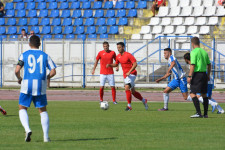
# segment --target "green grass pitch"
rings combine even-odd
[[[67,150],[71,149],[82,150],[168,150],[182,149],[193,150],[225,149],[225,115],[223,114],[219,115],[215,113],[213,115],[209,110],[209,119],[192,119],[188,117],[194,113],[194,107],[192,103],[169,103],[170,112],[158,112],[157,109],[162,107],[162,103],[149,103],[150,109],[149,111],[145,111],[143,104],[140,102],[133,102],[133,110],[129,112],[124,111],[126,104],[125,102],[121,102],[117,105],[113,105],[110,101],[110,109],[105,111],[99,108],[99,102],[50,101],[48,105],[48,111],[50,119],[50,128],[49,135],[52,141],[49,143],[43,143],[43,137],[39,113],[33,106],[28,110],[30,126],[33,133],[31,137],[32,139],[30,143],[26,143],[24,140],[25,136],[23,127],[20,123],[18,115],[18,101],[0,101],[1,106],[7,110],[8,115],[4,116],[0,115],[0,132],[1,136],[0,141],[0,149],[5,150],[9,149],[13,150],[20,149],[27,150],[42,149],[46,149],[50,150],[54,149]],[[225,109],[225,104],[220,105]]]

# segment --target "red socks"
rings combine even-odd
[[[105,88],[100,88],[99,95],[100,93],[100,101],[103,101],[104,89]]]
[[[116,100],[116,89],[114,88],[110,89],[112,90],[112,94],[113,102],[117,101]]]
[[[140,93],[135,91],[135,93],[133,94],[135,98],[139,99],[141,102],[143,98]]]
[[[132,94],[131,96],[131,91],[129,90],[124,91],[126,92],[126,96],[128,104],[131,104]]]

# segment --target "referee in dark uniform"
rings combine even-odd
[[[191,42],[193,49],[191,52],[191,62],[189,76],[187,82],[191,84],[190,86],[190,90],[191,94],[190,95],[193,101],[197,113],[195,115],[189,116],[192,118],[200,118],[205,117],[203,118],[208,118],[208,104],[207,89],[207,85],[210,78],[211,66],[208,54],[204,49],[200,48],[200,41],[198,37],[193,37],[191,40]],[[204,115],[202,117],[199,101],[196,95],[196,93],[201,93],[201,94],[203,98],[204,111]]]

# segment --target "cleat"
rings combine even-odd
[[[146,98],[144,103],[143,103],[145,107],[146,110],[148,110],[148,107],[147,100]]]
[[[31,141],[31,137],[32,133],[31,131],[29,132],[28,132],[24,135],[26,136],[25,139],[26,142],[30,142]]]
[[[44,142],[51,142],[50,138],[44,138]]]
[[[220,111],[218,111],[217,114],[224,114],[224,110]]]
[[[0,112],[4,115],[8,114],[7,113],[0,105]]]
[[[115,100],[113,103],[114,104],[118,104]]]
[[[205,115],[202,117],[207,118],[208,118],[208,115]]]
[[[131,107],[127,106],[125,110],[126,111],[131,111],[133,109]]]
[[[100,100],[99,104],[101,104],[101,102],[104,102]]]
[[[168,109],[162,108],[163,109],[158,109],[158,111],[168,111]]]
[[[195,115],[190,116],[190,118],[202,118],[203,116],[198,114],[197,112]]]

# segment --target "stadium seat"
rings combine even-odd
[[[192,15],[190,16],[196,16],[194,17],[201,16],[204,14],[204,6],[197,6],[199,7],[194,7],[194,10]]]
[[[43,26],[41,34],[50,34],[51,32],[51,26]]]
[[[105,18],[98,18],[96,24],[97,26],[101,26],[105,25]]]
[[[56,0],[48,0],[45,2],[56,2]]]
[[[56,36],[55,34],[54,39],[63,39],[63,35],[59,34],[57,35]]]
[[[146,9],[147,7],[147,2],[145,1],[138,1],[138,5],[137,8],[140,9]]]
[[[51,25],[54,26],[60,26],[61,24],[61,19],[59,18],[54,18]]]
[[[81,40],[85,40],[86,39],[86,35],[84,34],[79,34],[77,37],[78,41],[80,39]]]
[[[51,13],[49,17],[51,17],[55,18],[59,17],[59,10],[51,10]]]
[[[84,32],[84,26],[77,26],[75,32],[75,34],[83,34]]]
[[[108,39],[108,34],[100,34],[100,39]]]
[[[118,34],[118,26],[111,26],[109,30],[109,33],[107,34]]]
[[[203,5],[204,7],[208,7],[213,6],[214,2],[214,0],[203,0]]]
[[[137,10],[135,9],[130,9],[128,12],[127,18],[128,17],[137,17]]]
[[[26,26],[27,24],[27,18],[20,18],[18,24],[16,25],[21,26]]]
[[[192,34],[190,35],[195,34],[198,32],[198,27],[196,26],[188,26],[188,28],[186,34]]]
[[[46,39],[52,39],[52,35],[51,35],[47,34],[49,35],[44,35],[43,37],[44,41]]]
[[[17,41],[18,39],[18,35],[10,35],[9,40],[12,41]]]
[[[165,28],[163,34],[173,34],[174,32],[174,26],[165,26]]]
[[[154,26],[155,25],[159,25],[159,24],[161,21],[161,19],[157,17],[152,17],[148,25],[150,25]]]
[[[168,2],[170,7],[174,7],[178,6],[178,2],[180,1],[176,0],[169,0]]]
[[[210,7],[206,7],[205,12],[203,15],[204,16],[214,16],[216,13],[216,6],[208,6]]]
[[[63,35],[64,34],[72,34],[73,32],[73,26],[66,26],[64,29]]]
[[[184,6],[181,12],[182,13],[178,15],[180,16],[190,16],[192,13],[193,7],[191,6],[186,6],[185,8]]]
[[[66,39],[74,39],[75,37],[75,35],[71,34],[67,34],[66,37]]]
[[[194,7],[202,6],[202,0],[194,0],[193,2],[192,0],[191,6]]]
[[[106,16],[104,17],[109,18],[116,16],[115,15],[115,10],[107,10]]]
[[[95,34],[89,34],[88,37],[90,39],[96,39],[97,37],[97,35]]]
[[[152,34],[144,34],[143,37],[144,40],[149,40],[153,39],[153,38]]]
[[[104,17],[104,10],[100,9],[99,9],[95,11],[95,13],[94,17],[97,18]]]
[[[17,13],[18,14],[14,17],[18,17],[21,18],[26,16],[26,10],[24,9],[20,10],[18,10]]]
[[[103,34],[107,33],[107,26],[99,26],[97,33],[98,34]]]
[[[46,0],[35,0],[35,2],[44,2]]]
[[[206,25],[206,17],[197,17],[195,24],[196,25]]]
[[[116,11],[118,12],[117,13],[116,17],[125,17],[126,15],[126,10],[124,9],[120,9]]]
[[[6,3],[5,8],[3,9],[7,10],[11,10],[14,9],[14,3],[10,2],[11,3]]]
[[[69,7],[69,3],[67,2],[62,2],[60,5],[59,9],[68,9]]]
[[[177,26],[176,29],[175,34],[185,34],[186,30],[186,27],[184,26]]]
[[[34,0],[24,0],[24,2],[29,3],[30,2],[34,2]]]
[[[37,17],[37,11],[35,10],[29,10],[27,17],[34,18],[32,17]]]
[[[74,22],[74,26],[82,26],[83,24],[83,18],[76,18]]]
[[[70,16],[70,10],[63,10],[62,13],[63,14],[59,17],[65,18],[69,18]]]
[[[16,34],[17,32],[17,27],[15,26],[11,26],[7,28],[9,29],[8,30],[7,34]]]
[[[141,39],[141,35],[139,34],[132,34],[131,39],[134,40],[140,40]]]
[[[162,26],[153,26],[152,33],[153,34],[161,34],[162,32]]]
[[[58,2],[66,2],[68,0],[55,0]]]
[[[225,16],[225,10],[223,6],[219,6],[218,5],[217,10],[216,16]]]
[[[107,1],[105,2],[104,3],[104,7],[102,8],[107,9],[112,9],[113,7],[113,2],[111,1]]]
[[[29,24],[28,25],[34,26],[38,25],[38,18],[31,18]]]
[[[13,2],[17,3],[18,2],[22,2],[24,0],[13,0]]]
[[[94,4],[92,8],[93,9],[101,9],[102,7],[102,2],[101,1],[97,1],[95,2],[94,3]]]
[[[50,24],[50,19],[48,18],[42,18],[41,23],[38,25],[45,26],[49,26]]]
[[[126,4],[125,8],[128,9],[134,9],[135,7],[135,2],[133,1],[127,1]]]
[[[124,2],[122,1],[117,1],[115,7],[115,9],[123,9],[124,7]]]
[[[6,28],[5,27],[1,27],[0,25],[0,35],[5,34],[6,34]]]
[[[79,0],[77,0],[68,0],[68,2],[75,2]]]
[[[6,12],[6,16],[4,17],[14,17],[15,15],[15,10],[7,10]]]
[[[26,8],[25,7],[25,6],[24,2],[18,2],[20,3],[16,3],[16,8],[14,9],[19,10]]]
[[[95,22],[94,18],[87,18],[85,22],[85,26],[90,26],[94,25],[94,20]]]
[[[0,18],[0,26],[6,25],[5,24],[5,18]]]
[[[219,18],[217,17],[209,17],[209,19],[207,25],[218,25],[219,23]]]
[[[65,18],[63,21],[62,27],[63,26],[68,26],[72,25],[72,18]]]
[[[123,26],[129,25],[128,24],[128,19],[126,18],[120,18],[118,24],[118,25]]]
[[[149,34],[151,31],[151,27],[149,26],[142,26],[141,29],[140,34]]]
[[[12,26],[16,25],[16,18],[9,18],[6,25],[8,25]]]
[[[44,17],[42,18],[48,17],[48,10],[46,9],[42,10],[41,10],[38,17]]]
[[[27,3],[26,9],[29,10],[35,9],[35,4],[36,6],[35,2],[31,2]]]
[[[107,25],[112,26],[112,25],[116,25],[116,18],[108,18],[107,23]]]
[[[18,31],[19,36],[21,34],[21,30],[24,29],[25,29],[25,32],[28,33],[28,26],[21,26]]]
[[[89,26],[88,25],[86,34],[95,34],[96,33],[96,29],[95,26]]]
[[[74,18],[80,18],[81,16],[81,10],[74,10],[72,16]]]
[[[91,2],[89,1],[85,2],[83,2],[82,5],[82,9],[90,9],[91,7]]]
[[[0,35],[0,40],[3,39],[1,40],[6,40],[7,39],[7,35]]]
[[[186,17],[183,25],[185,25],[190,26],[195,24],[195,18],[193,17]]]
[[[54,26],[52,34],[61,34],[62,32],[62,27],[60,26]]]
[[[163,17],[160,25],[166,26],[171,24],[171,19],[173,18],[167,17],[164,18]]]
[[[200,29],[199,34],[205,35],[206,34],[210,34],[210,26],[201,26]]]
[[[80,7],[80,2],[72,2],[70,9],[79,9]]]
[[[91,10],[84,10],[84,14],[83,17],[85,18],[89,18],[93,16],[93,11]]]
[[[175,17],[179,15],[181,10],[181,7],[171,7],[170,12],[168,16],[171,17]]]
[[[182,7],[186,7],[190,5],[190,0],[179,0],[180,2],[179,6]]]
[[[52,2],[50,3],[49,4],[48,9],[57,9],[58,7],[58,3],[56,2]]]
[[[158,14],[155,16],[159,17],[163,17],[168,15],[169,11],[169,7],[160,7],[159,10]]]
[[[46,2],[39,2],[37,8],[35,9],[41,9],[39,10],[46,9]]]
[[[39,26],[32,26],[31,28],[32,32],[33,30],[35,34],[39,34],[40,30],[39,31]]]
[[[173,20],[172,25],[182,25],[183,23],[183,18],[181,17],[175,17]]]

